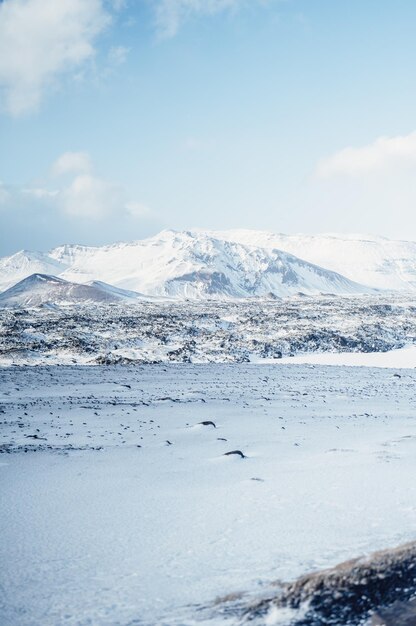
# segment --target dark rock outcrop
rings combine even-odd
[[[416,598],[408,602],[399,602],[395,603],[390,607],[378,611],[372,616],[371,626],[416,626]]]
[[[256,619],[267,613],[273,606],[285,608],[299,609],[299,615],[290,622],[294,626],[357,626],[366,618],[371,618],[374,626],[416,626],[416,602],[411,600],[416,594],[416,541],[394,549],[377,552],[367,557],[357,558],[340,564],[334,568],[306,575],[291,583],[283,584],[275,598],[266,599],[251,607],[247,613],[248,619]]]

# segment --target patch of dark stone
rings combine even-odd
[[[13,454],[20,453],[53,451],[59,453],[65,453],[75,451],[99,451],[104,449],[103,446],[91,446],[87,445],[75,446],[71,444],[63,446],[59,446],[40,444],[37,445],[33,444],[24,445],[6,444],[0,444],[0,454]]]
[[[299,609],[299,617],[289,622],[290,626],[357,626],[370,619],[372,626],[416,626],[416,600],[411,600],[416,594],[416,541],[394,549],[377,552],[367,557],[358,558],[342,563],[331,569],[305,575],[291,583],[281,584],[275,597],[264,599],[253,605],[246,611],[245,618],[250,621],[265,617],[273,607],[282,608]]]
[[[224,453],[224,456],[230,456],[234,455],[239,456],[243,459],[246,458],[242,451],[238,450],[234,450],[232,451],[231,451]]]
[[[399,602],[395,603],[390,607],[379,610],[372,616],[371,626],[416,626],[416,598],[407,602]]]

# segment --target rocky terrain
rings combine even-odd
[[[0,364],[69,363],[235,362],[272,359],[295,354],[322,352],[383,352],[416,343],[416,305],[412,296],[387,296],[343,297],[296,297],[282,301],[255,299],[236,302],[154,302],[144,301],[131,304],[129,300],[112,303],[101,302],[76,305],[62,305],[52,304],[37,308],[0,308]]]
[[[287,607],[298,614],[287,623],[291,626],[320,626],[324,625],[343,626],[355,626],[369,620],[372,626],[410,626],[416,623],[416,575],[416,543],[410,543],[400,547],[382,551],[342,563],[331,569],[305,575],[292,583],[281,585],[275,599],[264,600],[248,609],[247,614],[251,621],[271,613]]]

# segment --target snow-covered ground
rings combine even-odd
[[[242,623],[238,614],[222,615],[223,605],[214,603],[217,597],[244,590],[257,596],[269,591],[271,581],[288,579],[379,548],[393,546],[415,538],[416,516],[416,370],[408,369],[327,367],[315,365],[193,364],[165,364],[128,367],[13,367],[0,369],[1,439],[0,473],[2,504],[0,511],[0,623],[6,626],[173,625]],[[224,453],[240,449],[247,458]]]
[[[399,368],[416,368],[416,346],[412,345],[406,347],[385,352],[368,352],[370,353],[354,352],[332,353],[331,352],[321,353],[304,354],[297,356],[283,358],[278,362],[281,364],[305,364],[328,365],[347,366],[370,367]]]

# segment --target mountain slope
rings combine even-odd
[[[270,249],[277,248],[310,262],[339,273],[351,280],[377,288],[397,290],[416,290],[416,242],[392,240],[381,237],[358,235],[324,234],[320,235],[287,235],[261,231],[247,230],[231,230],[229,231],[212,231],[212,236],[225,240]]]
[[[0,292],[6,289],[32,274],[58,275],[66,269],[67,265],[56,260],[47,253],[37,252],[22,250],[8,257],[0,258]]]
[[[112,291],[112,287],[103,284],[99,285],[87,285],[72,283],[54,276],[36,273],[22,280],[12,287],[0,294],[0,306],[6,307],[15,306],[36,307],[48,303],[59,303],[64,302],[68,303],[103,302],[109,303],[114,302],[119,302],[127,297],[132,297],[123,295],[122,290],[116,290],[118,293]]]
[[[157,236],[137,242],[116,244],[97,248],[78,246],[62,246],[51,251],[47,258],[65,269],[59,274],[61,278],[74,282],[104,281],[116,287],[133,290],[144,294],[180,298],[187,297],[194,298],[227,297],[231,298],[273,295],[280,297],[302,292],[307,294],[326,293],[356,293],[366,291],[363,287],[335,273],[313,265],[281,251],[259,248],[226,241],[201,233],[164,231]]]

